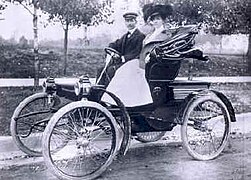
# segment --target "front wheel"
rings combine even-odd
[[[210,160],[216,158],[223,150],[226,145],[230,131],[230,116],[226,106],[216,95],[212,94],[201,96],[192,101],[186,111],[184,116],[184,120],[183,124],[181,128],[181,137],[184,145],[190,155],[194,158],[198,160]]]
[[[60,100],[58,96],[52,95],[49,97],[47,93],[37,93],[31,96],[30,96],[25,99],[19,104],[15,110],[11,119],[11,134],[15,143],[19,148],[21,150],[25,153],[32,156],[42,156],[42,135],[45,128],[52,114],[56,111],[56,107],[60,104]]]
[[[54,114],[44,132],[43,139],[43,154],[47,167],[58,177],[62,179],[86,180],[95,178],[105,171],[112,161],[117,153],[119,148],[119,126],[115,119],[109,111],[98,103],[87,101],[80,101],[71,103],[63,107],[58,112]],[[64,146],[60,145],[64,142],[68,142]],[[57,149],[57,151],[53,151],[53,149]]]

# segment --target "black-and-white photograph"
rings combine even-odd
[[[55,180],[59,179],[70,180],[186,180],[251,180],[251,0],[0,0],[0,180]]]

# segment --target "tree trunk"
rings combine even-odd
[[[66,76],[67,71],[67,67],[68,55],[67,50],[68,52],[68,31],[69,25],[70,24],[66,23],[66,26],[64,30],[64,75]]]
[[[88,33],[88,26],[86,25],[84,25],[84,29],[83,40],[83,45],[85,46],[89,46],[90,42],[89,44]]]
[[[248,74],[251,75],[251,30],[249,33],[249,37],[248,50],[247,55],[248,69]]]
[[[40,70],[39,65],[40,67],[39,57],[38,50],[39,52],[38,45],[38,34],[37,19],[38,21],[37,12],[37,5],[38,4],[34,3],[34,7],[33,22],[34,41],[34,67],[35,71],[34,78],[34,87],[36,90],[39,85],[39,68]]]

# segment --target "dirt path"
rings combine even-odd
[[[250,122],[251,112],[244,115],[237,115],[237,122],[232,124],[232,131],[229,139],[229,143],[221,155],[214,160],[208,161],[197,161],[192,159],[187,153],[180,142],[180,131],[179,126],[175,127],[173,131],[167,133],[160,141],[153,143],[141,143],[135,140],[133,142],[129,150],[125,156],[117,158],[109,167],[105,173],[98,179],[103,180],[171,180],[199,180],[203,179],[208,180],[251,180],[251,120]],[[42,157],[38,158],[30,158],[19,153],[14,155],[8,153],[21,152],[9,143],[12,141],[3,141],[2,139],[0,148],[2,159],[0,163],[4,163],[5,165],[0,166],[0,180],[6,180],[10,179],[17,180],[29,179],[33,180],[53,180],[57,179],[45,165]],[[12,157],[9,159],[3,158],[5,157]]]
[[[250,136],[247,137],[240,134],[236,134],[231,139],[231,147],[228,147],[221,156],[214,160],[210,161],[196,161],[191,158],[182,147],[180,144],[174,143],[166,145],[160,144],[156,144],[153,146],[149,146],[142,148],[137,148],[130,150],[126,156],[111,165],[111,170],[104,175],[104,179],[116,179],[131,180],[135,179],[154,180],[170,179],[181,180],[202,180],[200,179],[212,180],[219,179],[224,180],[251,179],[251,145]]]
[[[105,173],[98,179],[108,180],[165,180],[169,179],[182,180],[199,180],[203,179],[208,180],[213,180],[217,179],[224,180],[247,180],[251,179],[251,134],[235,133],[231,135],[230,144],[217,159],[209,161],[196,161],[191,158],[182,147],[181,143],[165,143],[161,142],[145,144],[139,143],[135,143],[125,156],[116,159]],[[38,164],[31,164],[19,166],[11,166],[0,170],[0,180],[13,179],[15,180],[20,179],[56,179],[46,167],[43,162]]]

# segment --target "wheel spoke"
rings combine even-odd
[[[110,118],[108,118],[107,114],[95,107],[86,107],[81,105],[81,107],[77,107],[67,110],[67,107],[61,108],[66,110],[55,114],[53,118],[52,118],[56,123],[52,129],[51,132],[45,133],[49,138],[48,154],[45,158],[57,175],[67,177],[66,179],[71,179],[71,177],[81,177],[85,180],[85,177],[92,177],[99,173],[101,169],[105,169],[111,161],[114,154],[115,143],[116,137],[115,130]],[[56,143],[63,139],[67,141],[62,147]],[[58,146],[61,148],[54,149]]]
[[[201,97],[201,99],[198,99],[192,103],[187,114],[187,118],[182,126],[182,139],[190,155],[197,159],[204,160],[212,159],[218,156],[223,150],[227,140],[229,134],[230,120],[227,115],[228,112],[226,107],[220,99],[213,97]]]

